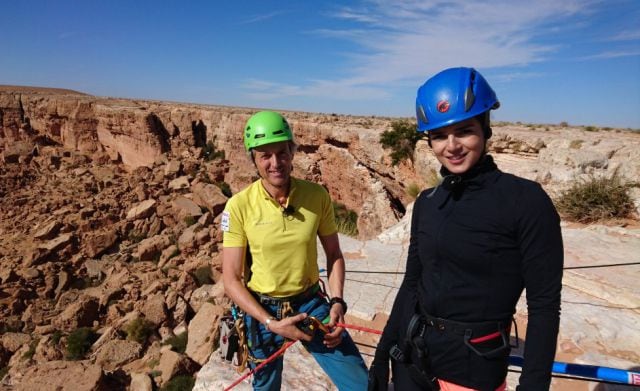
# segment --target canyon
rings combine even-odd
[[[235,374],[232,369],[212,370],[211,365],[225,369],[212,353],[218,348],[218,322],[232,304],[225,296],[221,280],[219,219],[227,198],[258,178],[241,142],[244,123],[258,109],[90,96],[69,90],[0,86],[0,369],[6,369],[0,387],[22,390],[53,386],[77,390],[120,389],[150,390],[165,385],[178,375],[198,377],[196,388]],[[381,133],[389,129],[394,118],[282,111],[291,124],[299,147],[294,162],[294,175],[325,185],[333,200],[357,214],[358,237],[341,237],[348,266],[400,270],[405,255],[413,188],[424,189],[436,182],[438,165],[425,140],[417,143],[413,157],[392,166],[389,152],[379,142]],[[623,181],[637,183],[640,173],[640,133],[621,129],[586,129],[579,126],[496,123],[489,149],[501,169],[539,182],[553,198],[576,182],[594,175],[619,175]],[[566,361],[593,358],[601,364],[629,369],[640,366],[639,266],[627,266],[600,272],[567,272],[564,280],[568,311],[564,312],[558,356]],[[629,188],[636,207],[636,218],[589,226],[563,221],[568,266],[604,265],[617,260],[637,261],[640,233],[637,217],[640,206],[640,187]],[[382,327],[400,278],[387,276],[375,281],[390,286],[363,296],[367,284],[354,282],[345,294],[352,307],[350,321]],[[95,338],[81,359],[68,359],[69,336],[82,327],[95,331]],[[290,355],[292,364],[312,369],[308,377],[320,378],[318,389],[326,389],[326,381],[301,350]],[[145,338],[136,338],[132,325],[144,325]],[[184,349],[176,349],[170,342],[187,335]],[[375,337],[358,335],[363,344],[375,344]],[[525,322],[526,306],[520,304],[518,321]],[[289,389],[299,389],[294,380]]]

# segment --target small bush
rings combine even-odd
[[[628,186],[623,184],[615,172],[610,178],[605,177],[597,178],[592,176],[586,180],[574,183],[573,186],[561,194],[557,201],[558,210],[569,220],[584,223],[588,223],[610,219],[630,217],[634,210],[634,204],[629,194]]]
[[[418,185],[414,183],[410,183],[406,188],[406,194],[413,199],[416,199],[419,194],[421,190],[419,186]]]
[[[206,284],[212,284],[213,282],[211,274],[211,270],[210,266],[206,265],[208,266],[202,266],[197,268],[192,274],[198,286],[199,287]]]
[[[393,150],[390,155],[392,159],[392,165],[397,165],[401,160],[408,159],[412,160],[416,142],[422,138],[422,134],[417,132],[415,123],[407,120],[398,120],[391,123],[392,130],[387,130],[382,133],[379,141],[384,148]]]
[[[29,345],[29,349],[23,354],[22,359],[23,360],[30,360],[34,356],[36,349],[37,346],[39,342],[39,339],[33,339]]]
[[[223,159],[225,158],[225,154],[224,150],[217,151],[216,149],[215,142],[215,137],[214,135],[214,139],[207,142],[206,146],[203,149],[203,154],[205,161],[209,161],[217,159]]]
[[[128,237],[129,241],[130,241],[135,244],[140,242],[146,238],[146,235],[136,230],[133,230],[129,232]]]
[[[187,227],[194,225],[197,221],[195,217],[190,215],[186,215],[183,220],[185,223]]]
[[[172,350],[179,353],[185,353],[188,340],[188,332],[184,332],[178,335],[168,338],[164,344],[166,345],[170,345]]]
[[[135,319],[128,324],[125,330],[127,334],[127,339],[135,341],[143,345],[152,333],[154,328],[152,323],[144,318],[140,317]]]
[[[185,375],[181,375],[173,378],[162,387],[159,391],[191,391],[195,384],[195,379],[191,376]]]
[[[52,335],[51,340],[53,344],[54,345],[58,345],[61,339],[62,335],[61,331],[57,330],[55,330]]]
[[[83,327],[72,332],[67,338],[66,358],[69,360],[82,360],[86,354],[97,339],[97,335],[91,328]]]
[[[9,366],[5,366],[7,367],[0,368],[0,381],[2,381],[4,377],[5,377],[8,372],[10,368]]]
[[[215,185],[219,187],[222,192],[225,196],[230,198],[233,195],[229,184],[226,182],[216,182]]]
[[[335,218],[337,227],[339,232],[348,236],[353,237],[358,237],[358,232],[357,221],[358,217],[357,213],[351,210],[347,209],[345,205],[335,202],[333,204]]]
[[[598,128],[594,126],[588,126],[584,127],[584,130],[590,132],[594,132],[598,131]]]
[[[583,143],[583,140],[579,140],[579,139],[577,140],[572,140],[570,143],[569,148],[572,149],[580,149]]]

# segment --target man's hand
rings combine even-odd
[[[339,323],[344,323],[344,317],[343,308],[340,304],[335,304],[331,306],[329,315],[330,319],[329,323],[325,326],[332,332],[325,334],[324,339],[324,344],[329,348],[334,348],[339,345],[342,341],[342,335],[344,328],[335,326]]]
[[[279,320],[271,320],[269,324],[268,330],[290,340],[301,340],[307,342],[312,341],[312,336],[305,333],[297,327],[297,324],[307,318],[307,313],[302,313]]]

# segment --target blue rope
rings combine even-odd
[[[615,382],[615,383],[635,385],[640,385],[640,372],[635,372],[619,369],[607,367],[569,363],[559,362],[553,362],[552,373],[573,375],[592,379]],[[509,364],[522,367],[524,360],[522,357],[516,356],[510,356]]]

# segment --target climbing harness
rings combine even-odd
[[[613,368],[597,366],[558,362],[553,362],[552,377],[568,378],[575,380],[600,382],[610,384],[617,384],[640,385],[640,373],[631,371]],[[245,379],[259,371],[266,365],[284,353],[284,352],[297,341],[287,341],[279,350],[274,353],[255,368],[238,379],[223,391],[229,391]],[[381,335],[383,331],[355,325],[343,323],[337,323],[335,327],[339,327]],[[512,355],[509,358],[510,365],[522,367],[524,361],[522,357]],[[562,376],[555,374],[568,374],[580,377]]]
[[[472,351],[476,354],[482,357],[489,358],[495,357],[505,352],[510,346],[509,338],[510,332],[510,325],[516,321],[512,319],[501,321],[473,322],[460,322],[436,317],[428,314],[421,309],[420,317],[426,326],[432,327],[441,332],[456,334],[463,337],[464,344]],[[488,351],[480,351],[475,345],[497,338],[501,338],[500,345]],[[517,325],[515,326],[516,338],[516,345],[512,347],[517,347],[518,336]]]

